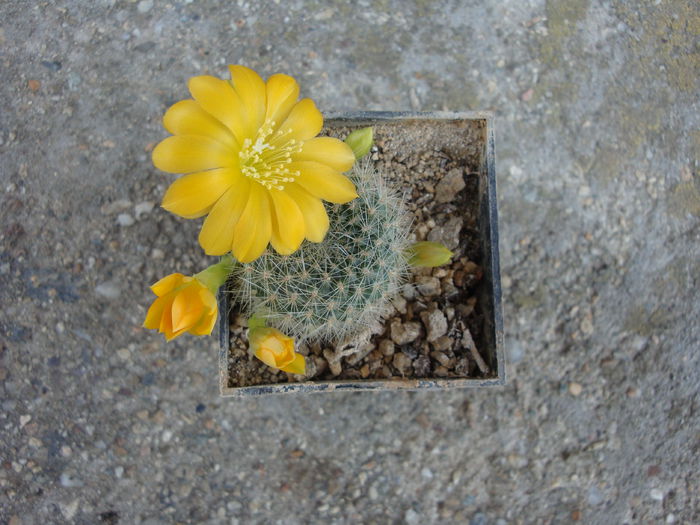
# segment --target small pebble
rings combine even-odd
[[[600,505],[604,500],[604,496],[597,487],[594,486],[589,488],[587,498],[589,505],[594,506]]]
[[[120,213],[117,218],[117,222],[120,226],[124,227],[128,227],[134,224],[135,220],[134,219],[130,214],[126,213]]]
[[[139,13],[146,13],[150,11],[153,6],[153,0],[142,0],[137,4],[137,9]]]
[[[569,384],[568,389],[571,395],[575,396],[579,396],[582,392],[582,385],[578,383],[574,382],[573,382]]]
[[[464,179],[462,168],[454,168],[447,173],[438,183],[436,187],[435,200],[439,203],[446,203],[452,201],[462,189],[464,189],[466,185]]]
[[[663,501],[664,497],[664,492],[659,489],[652,489],[649,494],[651,498],[652,499],[656,501]]]
[[[395,354],[393,358],[392,363],[399,373],[403,376],[407,375],[412,364],[411,359],[407,355],[402,352],[398,352],[400,353]]]
[[[435,341],[446,333],[448,328],[447,320],[442,311],[437,309],[430,312],[422,312],[420,316],[427,331],[427,341],[431,342]]]
[[[385,356],[391,356],[394,354],[395,348],[394,342],[389,339],[384,339],[380,341],[378,347],[379,351]]]
[[[441,290],[440,286],[440,282],[438,278],[431,276],[419,276],[416,280],[416,287],[419,293],[425,297],[433,297],[439,295]]]
[[[392,340],[399,345],[403,345],[416,340],[420,334],[420,324],[416,322],[409,322],[403,323],[399,320],[395,320],[391,325],[390,331]]]
[[[135,205],[134,210],[134,214],[136,219],[140,219],[142,215],[146,215],[150,214],[154,207],[154,203],[151,201],[144,201]]]
[[[95,289],[96,294],[105,298],[110,299],[117,299],[120,295],[121,291],[117,284],[111,281],[110,281],[99,284]]]

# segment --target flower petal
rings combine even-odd
[[[232,132],[218,120],[205,111],[198,103],[193,100],[188,99],[176,103],[167,110],[163,118],[163,124],[166,129],[174,135],[197,135],[209,137],[223,144],[233,148],[237,148],[238,144]]]
[[[293,361],[285,366],[280,367],[281,370],[288,373],[304,375],[305,371],[305,360],[303,355],[295,353]]]
[[[250,187],[250,192],[246,206],[235,228],[231,245],[231,250],[238,261],[242,263],[248,263],[258,258],[266,248],[271,238],[272,223],[271,216],[272,211],[268,191],[256,182],[251,182]]]
[[[244,209],[248,199],[251,182],[245,177],[238,177],[229,188],[216,203],[205,220],[199,235],[199,243],[207,255],[222,255],[230,251],[235,227]]]
[[[260,76],[253,70],[244,66],[238,65],[230,65],[229,69],[231,76],[231,81],[235,90],[247,111],[249,125],[256,130],[262,126],[265,117],[266,99],[266,87],[264,82]]]
[[[150,329],[157,329],[159,328],[165,305],[164,300],[156,299],[149,308],[144,322],[143,327]]]
[[[288,116],[280,127],[280,130],[288,131],[287,137],[303,141],[308,140],[316,136],[321,130],[323,126],[323,119],[322,115],[311,99],[306,98],[299,101],[292,109]]]
[[[288,255],[296,251],[303,240],[305,235],[305,230],[304,217],[295,200],[283,191],[274,189],[269,191],[272,202],[275,215],[275,219],[272,233],[273,245],[276,251],[282,255]]]
[[[191,334],[196,335],[210,335],[212,332],[216,322],[217,318],[217,311],[213,311],[208,313],[204,315],[200,322],[194,327],[190,331]]]
[[[276,127],[284,121],[295,104],[299,95],[299,87],[295,79],[290,76],[282,74],[276,74],[269,77],[266,84],[267,105],[265,119],[267,121],[275,121]]]
[[[244,103],[233,88],[229,82],[210,76],[195,76],[189,80],[188,87],[193,97],[202,108],[232,131],[239,144],[242,144],[245,138],[252,138],[256,130],[249,124]]]
[[[276,368],[276,362],[274,354],[268,349],[259,347],[255,350],[254,355],[268,366]]]
[[[156,296],[160,297],[171,291],[182,284],[192,279],[179,273],[173,273],[161,279],[150,287],[153,292]]]
[[[295,179],[295,183],[298,184],[313,195],[324,200],[335,203],[346,203],[352,200],[358,196],[354,184],[346,177],[337,171],[323,164],[311,161],[299,161],[288,164],[290,171],[298,170],[301,174]]]
[[[204,313],[204,308],[198,297],[198,288],[193,286],[189,286],[182,289],[175,297],[172,304],[172,325],[173,331],[180,331],[191,327],[198,323]]]
[[[324,239],[329,227],[329,220],[323,203],[316,197],[310,194],[300,186],[295,184],[291,184],[285,187],[285,192],[295,200],[304,217],[306,237],[309,241],[318,243]]]
[[[184,175],[173,182],[166,192],[163,198],[162,207],[174,214],[187,218],[195,218],[206,215],[214,204],[233,183],[237,177],[242,177],[236,170],[229,168],[220,168],[211,170]]]
[[[205,313],[201,319],[190,331],[193,335],[210,335],[213,329],[218,315],[218,307],[215,296],[207,289],[202,288],[199,290],[200,302],[204,305]]]
[[[237,167],[237,157],[233,150],[212,139],[195,135],[179,135],[166,138],[155,147],[152,153],[152,159],[155,166],[160,170],[172,173],[188,173],[222,167]]]
[[[337,138],[327,137],[316,137],[304,142],[301,151],[293,155],[293,161],[312,161],[327,165],[340,172],[344,172],[350,169],[353,165],[355,161],[355,156],[351,148],[345,143]]]

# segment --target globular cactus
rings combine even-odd
[[[356,186],[359,197],[345,205],[333,205],[327,208],[331,227],[322,243],[305,242],[297,252],[285,257],[269,251],[253,262],[236,266],[233,272],[235,298],[247,314],[265,318],[268,324],[301,341],[319,341],[338,342],[361,332],[364,328],[373,324],[385,309],[388,302],[405,281],[408,271],[406,251],[410,221],[400,198],[385,183],[367,160],[356,162],[350,176]]]

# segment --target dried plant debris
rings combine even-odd
[[[294,376],[271,368],[249,355],[243,311],[247,305],[233,302],[230,317],[229,387],[237,387],[309,380],[313,381],[355,379],[489,377],[492,372],[479,350],[483,345],[483,315],[476,295],[483,278],[478,230],[478,173],[483,135],[480,126],[456,128],[454,124],[428,125],[415,122],[399,126],[379,125],[375,127],[375,145],[370,158],[377,171],[385,176],[387,185],[402,195],[415,239],[441,242],[455,253],[451,263],[441,267],[414,269],[407,281],[377,313],[372,320],[363,320],[362,327],[344,331],[341,342],[329,344],[321,337],[307,337],[296,350],[306,356],[307,372],[305,376]],[[334,128],[328,133],[337,136],[347,135],[349,129]]]

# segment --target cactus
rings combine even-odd
[[[318,244],[307,242],[294,254],[286,256],[268,252],[253,262],[236,266],[233,272],[235,298],[247,314],[265,318],[268,324],[302,341],[319,341],[338,342],[374,323],[384,310],[389,300],[405,281],[408,271],[406,252],[410,222],[401,200],[387,185],[368,160],[357,161],[350,175],[357,188],[358,198],[345,205],[332,205],[327,209],[331,225],[324,241]]]

